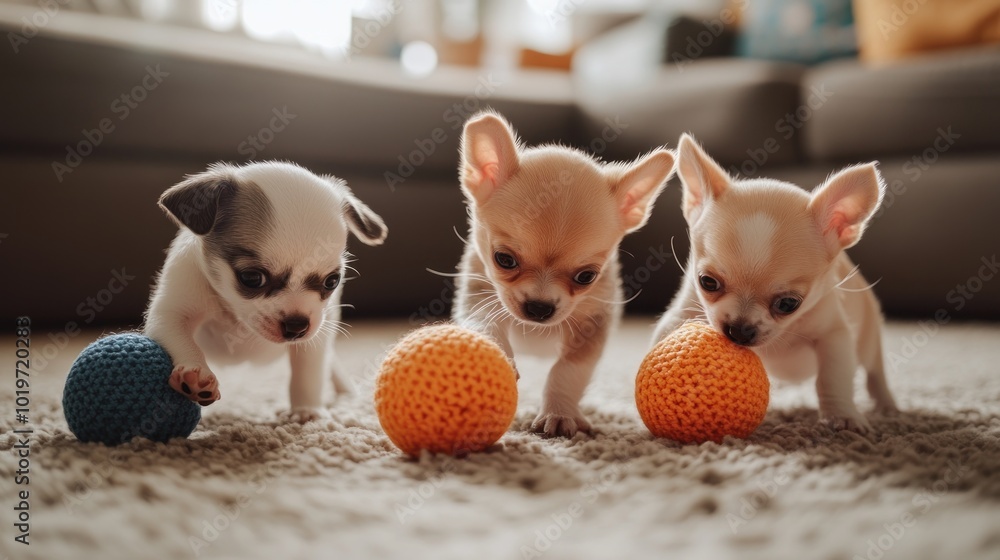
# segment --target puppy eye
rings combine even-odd
[[[337,288],[341,280],[341,274],[338,272],[334,272],[327,276],[324,281],[324,289],[331,291]]]
[[[266,284],[267,277],[262,271],[254,269],[248,269],[250,270],[245,270],[238,273],[238,281],[244,286],[248,288],[257,289],[262,287]]]
[[[787,315],[792,313],[797,310],[801,303],[801,299],[796,297],[787,296],[783,297],[780,297],[775,300],[772,306],[775,313],[783,315]]]
[[[700,286],[707,292],[715,292],[721,289],[721,283],[716,279],[710,276],[702,275],[699,279]]]
[[[592,269],[585,269],[580,271],[575,275],[574,280],[577,284],[584,285],[588,285],[594,282],[598,276],[598,272]]]
[[[503,269],[510,270],[518,267],[518,263],[514,256],[507,253],[497,251],[494,254],[494,260],[499,267]]]

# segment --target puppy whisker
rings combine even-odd
[[[486,317],[485,321],[487,324],[491,324],[500,319],[505,318],[505,315],[510,315],[509,313],[503,305],[499,305],[497,309],[494,310]]]
[[[428,268],[425,268],[426,271],[438,276],[444,277],[455,278],[464,278],[462,277],[474,278],[489,281],[489,279],[483,275],[469,272],[459,272],[451,273],[443,272]]]
[[[494,295],[490,297],[485,299],[477,304],[469,311],[469,315],[475,315],[487,308],[491,310],[500,302],[498,295]]]
[[[858,273],[860,269],[860,265],[855,265],[848,274],[832,288],[839,288],[845,283]]]
[[[623,305],[629,303],[637,298],[641,293],[641,289],[632,296],[624,300],[604,300],[591,295],[587,295],[586,298],[595,300],[599,302],[608,304],[613,305]]]
[[[842,291],[855,293],[862,292],[870,290],[881,281],[881,277],[865,287],[856,289],[852,288],[836,287],[834,288]]]
[[[564,327],[569,329],[571,337],[576,338],[575,331],[573,328],[573,317],[571,316],[559,326],[561,332]]]
[[[350,338],[351,335],[349,329],[350,325],[341,321],[326,321],[320,325],[320,330],[329,334],[338,334]]]
[[[670,240],[671,251],[671,255],[679,268],[682,272],[682,273],[686,275],[687,271],[685,267],[682,265],[677,257],[677,254],[674,246],[675,236],[672,236]]]

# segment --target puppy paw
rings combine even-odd
[[[889,402],[887,403],[877,403],[873,410],[877,414],[885,416],[894,416],[899,414],[900,410],[894,402]]]
[[[221,398],[217,377],[205,366],[189,366],[179,365],[173,369],[168,382],[172,388],[190,400],[204,406],[208,406]]]
[[[840,431],[845,430],[864,435],[872,431],[872,427],[868,420],[859,414],[823,414],[823,421],[835,431]]]
[[[353,384],[349,382],[347,377],[342,374],[340,369],[334,369],[331,374],[331,379],[334,390],[334,394],[335,398],[339,398],[353,395],[357,393],[357,391]]]
[[[578,412],[574,414],[564,414],[553,412],[547,412],[543,410],[536,418],[531,425],[531,430],[547,438],[558,437],[564,437],[571,438],[579,431],[590,433],[592,429],[591,425],[583,415]]]
[[[301,406],[292,408],[288,415],[288,420],[295,423],[304,424],[312,421],[327,420],[332,417],[327,409],[320,407]]]

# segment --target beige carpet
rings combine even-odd
[[[652,438],[640,423],[631,397],[634,374],[650,333],[646,320],[630,320],[618,332],[584,401],[599,434],[548,442],[525,432],[539,399],[545,364],[539,357],[521,360],[521,407],[501,449],[460,459],[427,456],[416,462],[402,458],[379,429],[371,403],[372,379],[380,354],[407,326],[403,323],[358,323],[338,347],[358,386],[358,395],[330,404],[335,420],[304,426],[284,424],[276,416],[286,402],[286,370],[281,366],[220,372],[224,400],[206,409],[202,424],[191,438],[164,445],[141,440],[116,449],[78,443],[67,431],[59,406],[66,365],[95,333],[82,334],[49,367],[33,376],[30,547],[13,542],[14,473],[13,342],[1,337],[3,377],[0,435],[0,559],[138,558],[555,558],[850,558],[947,559],[1000,558],[1000,325],[947,326],[927,337],[916,323],[896,323],[887,328],[886,347],[903,361],[889,379],[906,414],[892,419],[873,418],[880,435],[868,438],[830,431],[816,424],[815,395],[809,386],[775,387],[766,423],[748,440],[686,447]],[[37,353],[47,337],[35,332]]]

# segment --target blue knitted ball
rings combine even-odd
[[[79,440],[85,442],[99,442],[112,446],[127,442],[138,435],[162,443],[174,437],[188,437],[201,419],[201,407],[172,389],[168,382],[173,366],[170,357],[160,345],[148,337],[133,332],[107,336],[96,341],[83,350],[70,369],[63,395],[63,410],[70,429]]]

